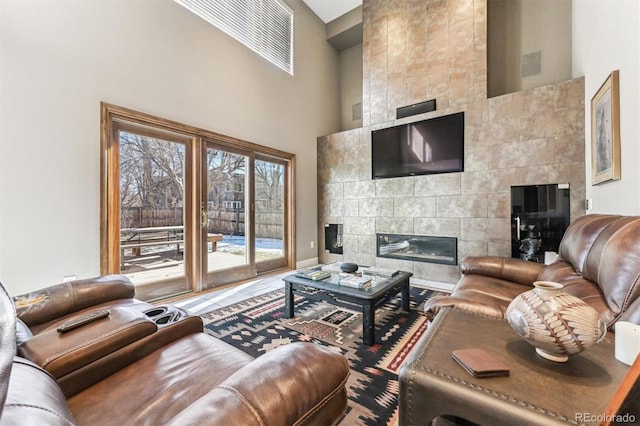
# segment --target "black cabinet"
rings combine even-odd
[[[570,199],[569,194],[570,190],[568,184],[548,184],[544,185],[511,186],[511,229],[512,257],[531,261],[544,262],[544,256],[546,251],[558,252],[561,239],[570,222]]]

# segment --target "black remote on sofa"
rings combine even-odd
[[[67,332],[74,329],[89,323],[105,317],[109,316],[109,310],[100,310],[64,323],[57,328],[57,331],[61,333]]]

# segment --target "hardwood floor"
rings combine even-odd
[[[251,281],[233,286],[199,295],[168,302],[173,305],[178,306],[186,310],[193,315],[200,315],[213,310],[274,290],[284,288],[283,277],[293,273],[290,269],[276,274],[259,278]],[[423,280],[412,277],[410,281],[411,286],[423,287],[441,291],[449,292],[453,289],[453,284],[446,284]]]
[[[199,315],[252,297],[261,294],[285,287],[281,278],[293,272],[289,270],[282,273],[254,280],[234,286],[188,298],[173,302],[171,304],[182,308],[194,315]]]

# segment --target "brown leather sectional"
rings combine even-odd
[[[203,332],[202,319],[172,306],[153,306],[135,299],[133,285],[125,276],[114,275],[56,285],[11,299],[0,284],[0,425],[47,424],[128,425],[147,424],[204,425],[333,424],[341,417],[346,406],[346,380],[349,374],[348,363],[342,355],[311,343],[296,343],[277,348],[256,359],[233,347]],[[57,331],[61,324],[100,310],[107,310],[109,315],[64,333]]]
[[[607,326],[611,327],[618,319],[640,324],[640,217],[592,214],[583,216],[575,220],[566,231],[560,245],[558,260],[549,265],[502,257],[467,257],[460,264],[462,275],[451,295],[431,298],[425,305],[425,311],[432,320],[442,307],[452,307],[493,317],[503,318],[509,304],[514,297],[532,288],[534,281],[553,281],[563,284],[566,292],[580,298],[596,309]]]

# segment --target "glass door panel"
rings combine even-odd
[[[250,157],[241,153],[230,152],[220,147],[209,144],[206,150],[206,208],[204,212],[207,220],[202,224],[206,226],[206,257],[205,261],[209,287],[253,276],[255,269],[250,267],[252,263],[252,255],[251,222],[249,205],[248,165],[250,161]]]
[[[258,274],[278,268],[295,266],[295,222],[292,217],[295,198],[292,193],[295,179],[295,155],[116,106],[101,103],[101,120],[100,274],[123,274],[129,277],[136,287],[136,297],[148,301],[155,300],[253,278]]]
[[[189,245],[185,243],[185,169],[186,149],[185,144],[126,131],[119,131],[119,141],[120,245],[120,269],[123,274],[130,278],[136,288],[136,296],[144,300],[150,300],[186,292],[189,288],[185,274],[185,260]]]
[[[255,193],[255,227],[256,231],[255,252],[257,268],[259,272],[285,266],[285,184],[285,178],[286,168],[284,164],[262,159],[256,159],[254,163]]]

